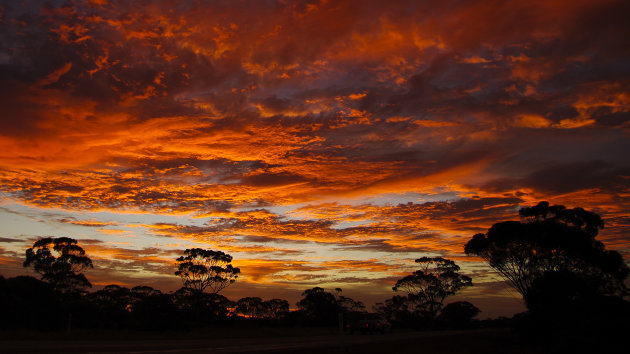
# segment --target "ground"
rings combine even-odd
[[[271,330],[262,328],[258,330],[252,328],[229,335],[222,335],[221,331],[209,332],[205,339],[200,331],[194,334],[168,333],[93,333],[79,333],[56,335],[49,333],[36,339],[30,338],[19,338],[27,335],[23,333],[7,337],[5,332],[0,343],[0,353],[83,353],[87,352],[94,353],[283,353],[287,354],[334,353],[400,353],[537,353],[537,348],[519,342],[509,329],[490,329],[459,331],[412,331],[370,335],[341,335],[333,330],[301,328],[288,330],[284,334],[278,329]]]

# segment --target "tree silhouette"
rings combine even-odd
[[[296,304],[302,310],[308,319],[314,324],[322,325],[327,324],[335,324],[338,318],[338,314],[340,309],[337,300],[333,294],[320,287],[314,287],[303,292],[301,296],[305,297]]]
[[[445,298],[456,294],[459,290],[472,285],[472,281],[470,277],[458,273],[461,268],[452,261],[439,257],[423,257],[415,260],[416,263],[420,264],[421,268],[410,275],[398,280],[393,288],[394,291],[403,290],[407,292],[409,300],[418,304],[429,318],[435,318],[442,305]]]
[[[351,298],[340,295],[337,298],[337,303],[344,313],[353,312],[361,312],[365,311],[365,306],[362,301],[355,300]]]
[[[264,301],[259,297],[247,297],[237,300],[236,305],[235,312],[250,318],[256,318],[279,319],[286,315],[289,311],[289,304],[286,300],[280,299],[273,299]]]
[[[307,322],[317,325],[334,325],[338,323],[340,314],[347,319],[365,311],[365,305],[361,302],[345,296],[341,295],[342,289],[336,288],[333,294],[320,287],[315,287],[307,290],[302,293],[303,298],[297,304],[301,314],[306,318]]]
[[[409,307],[413,305],[406,296],[396,295],[389,299],[387,299],[381,303],[376,303],[373,307],[374,311],[381,315],[391,323],[395,325],[404,326],[410,325],[413,321],[414,313]]]
[[[132,297],[138,298],[142,298],[150,296],[162,295],[162,292],[149,286],[136,286],[130,289]]]
[[[230,264],[232,260],[232,256],[220,251],[206,250],[197,248],[186,249],[183,256],[177,258],[178,269],[174,274],[181,277],[185,287],[192,289],[195,294],[202,294],[204,290],[209,289],[211,294],[218,294],[221,290],[235,282],[240,272],[239,268],[234,267]]]
[[[87,269],[93,267],[92,262],[85,254],[85,251],[78,245],[76,240],[66,237],[55,238],[47,237],[34,242],[33,247],[26,250],[26,259],[23,264],[24,267],[32,266],[36,272],[41,274],[41,279],[52,285],[55,290],[61,293],[70,293],[79,292],[91,287],[90,283],[82,272]]]
[[[447,325],[455,327],[462,327],[470,323],[473,318],[478,315],[481,311],[475,306],[471,303],[466,301],[458,301],[447,304],[443,309],[437,319],[444,321]]]
[[[114,284],[110,284],[97,291],[91,293],[87,295],[88,299],[96,309],[97,321],[102,327],[123,328],[129,325],[130,319],[130,313],[133,309],[134,299],[129,288]]]
[[[271,300],[264,301],[263,304],[267,312],[266,316],[272,319],[280,319],[284,317],[288,314],[290,309],[289,304],[287,300],[281,299],[269,299]]]
[[[530,290],[537,279],[550,272],[567,272],[579,274],[590,279],[601,294],[622,296],[628,292],[623,282],[628,274],[628,268],[618,252],[605,250],[604,244],[594,239],[604,224],[599,215],[580,208],[568,209],[561,205],[549,206],[548,202],[542,202],[533,207],[523,208],[519,211],[522,221],[507,221],[494,224],[486,234],[477,234],[465,245],[465,254],[482,257],[521,294],[527,302]]]
[[[137,294],[139,296],[135,298],[130,314],[134,319],[135,323],[139,328],[157,330],[180,328],[182,324],[177,315],[178,310],[172,299],[168,294],[164,294],[159,291],[154,290]]]
[[[260,297],[246,297],[238,300],[236,306],[236,312],[251,318],[260,318],[264,317],[266,312],[265,305]]]
[[[63,323],[62,319],[63,315],[58,297],[59,294],[55,292],[50,284],[30,276],[19,276],[12,278],[5,279],[0,275],[0,329],[5,330],[21,328],[26,329],[49,330],[62,328]]]
[[[207,319],[219,319],[227,317],[229,314],[230,308],[234,308],[236,305],[235,303],[224,296],[219,294],[210,294],[202,293],[201,298],[200,309]]]

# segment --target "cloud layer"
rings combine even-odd
[[[392,1],[388,2],[338,1],[195,2],[169,1],[136,2],[95,0],[83,2],[2,2],[0,10],[0,192],[4,201],[43,210],[56,209],[72,215],[55,223],[100,230],[101,242],[133,232],[123,221],[83,217],[85,213],[135,213],[184,217],[178,221],[141,224],[145,238],[131,239],[108,259],[121,271],[152,262],[141,257],[131,261],[138,250],[159,258],[151,274],[168,274],[168,261],[173,255],[151,247],[149,237],[216,247],[242,256],[246,281],[268,285],[281,278],[298,282],[336,281],[328,270],[347,271],[348,279],[381,279],[384,290],[389,279],[410,269],[407,262],[422,253],[442,254],[466,262],[461,249],[468,238],[501,220],[516,218],[518,207],[542,200],[590,209],[603,215],[607,228],[601,237],[612,248],[629,255],[630,129],[630,28],[626,18],[630,8],[627,1]],[[17,238],[17,234],[4,233],[0,240]],[[96,242],[94,253],[105,252]]]

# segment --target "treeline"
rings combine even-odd
[[[317,287],[304,291],[295,311],[289,311],[290,304],[285,300],[248,297],[233,301],[218,293],[235,282],[241,270],[231,265],[232,257],[224,252],[194,248],[186,250],[177,260],[176,275],[182,279],[183,288],[168,294],[146,286],[127,288],[111,284],[98,291],[87,292],[91,285],[83,273],[92,263],[75,239],[63,238],[42,238],[26,251],[25,267],[31,267],[41,275],[41,280],[31,277],[0,278],[0,325],[3,329],[20,328],[51,330],[67,328],[149,329],[187,329],[218,325],[304,325],[335,326],[342,322],[345,326],[368,315],[364,303],[342,295],[341,288],[330,291]],[[630,302],[626,300],[629,293],[625,283],[630,271],[620,254],[606,249],[596,237],[604,225],[600,216],[580,208],[568,209],[563,206],[542,202],[535,206],[520,209],[521,220],[501,222],[494,225],[485,233],[474,235],[464,248],[466,254],[482,258],[523,297],[528,312],[515,316],[512,322],[522,333],[538,340],[554,340],[559,338],[579,346],[604,340],[613,343],[629,329]],[[439,257],[423,257],[416,260],[418,270],[398,280],[392,290],[402,293],[375,305],[373,311],[396,327],[425,328],[466,328],[481,324],[472,320],[480,311],[471,302],[461,301],[444,305],[446,299],[473,285],[471,278],[460,273],[460,267],[450,260]],[[506,323],[505,318],[494,323]]]
[[[92,285],[83,273],[94,265],[75,239],[64,237],[56,238],[48,237],[36,241],[25,253],[24,267],[31,267],[41,276],[41,280],[26,276],[7,279],[1,278],[0,291],[2,298],[2,328],[51,329],[72,328],[95,329],[190,329],[206,326],[234,324],[332,326],[344,325],[349,326],[355,322],[367,319],[370,315],[362,302],[343,295],[340,288],[330,291],[317,287],[304,291],[295,311],[290,311],[290,304],[284,299],[264,300],[258,297],[247,297],[233,301],[218,293],[238,280],[240,269],[232,265],[232,256],[223,252],[196,248],[185,250],[183,256],[176,258],[177,270],[173,273],[182,279],[183,288],[168,294],[146,286],[128,288],[113,284],[93,292],[87,291]],[[443,300],[464,288],[472,285],[472,279],[459,273],[460,268],[452,261],[437,257],[416,259],[420,269],[398,281],[393,289],[407,292],[406,296],[398,296],[377,305],[374,309],[384,323],[390,322],[397,327],[430,328],[464,328],[480,310],[468,302],[458,302],[442,308]]]
[[[288,301],[280,299],[273,299],[265,301],[257,297],[246,297],[234,302],[220,294],[197,294],[185,287],[170,293],[165,293],[147,286],[138,286],[129,288],[111,284],[98,291],[79,293],[62,293],[57,291],[48,283],[29,276],[19,276],[11,278],[0,277],[0,305],[1,309],[0,324],[1,329],[30,329],[39,330],[94,329],[189,330],[205,326],[236,324],[284,325],[293,324],[322,324],[319,314],[313,315],[313,309],[307,307],[301,310],[290,312]]]
[[[288,301],[281,299],[264,300],[258,297],[244,297],[234,302],[221,294],[197,293],[189,288],[183,287],[175,292],[165,293],[148,286],[137,286],[129,288],[117,285],[109,285],[98,291],[60,293],[49,283],[30,276],[19,276],[6,279],[0,275],[0,328],[4,330],[15,329],[26,329],[46,331],[78,329],[143,330],[193,330],[201,327],[230,326],[338,326],[340,314],[346,325],[369,316],[364,303],[342,295],[341,288],[330,291],[317,287],[304,291],[297,310],[291,311]],[[436,318],[431,319],[424,313],[399,304],[408,302],[408,297],[396,296],[384,303],[375,305],[375,309],[381,318],[389,319],[396,328],[406,327],[417,328],[460,328],[470,326],[472,318],[480,311],[468,302],[456,302],[445,306]]]

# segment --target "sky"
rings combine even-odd
[[[470,301],[483,310],[481,317],[507,316],[523,310],[522,301],[481,259],[464,255],[463,247],[472,236],[503,220],[518,220],[518,209],[542,201],[590,210],[602,215],[606,225],[598,238],[630,260],[630,47],[629,2],[600,0],[544,1],[331,1],[115,1],[0,1],[0,275],[35,274],[22,266],[25,249],[44,236],[76,238],[95,264],[86,274],[96,289],[108,284],[152,286],[166,292],[179,289],[175,260],[187,248],[197,247],[228,252],[242,272],[236,283],[221,293],[233,300],[248,296],[287,298],[293,306],[304,290],[317,286],[343,289],[344,294],[371,305],[396,295],[391,288],[396,280],[414,271],[414,258],[437,255],[454,260],[475,283],[454,299]]]

